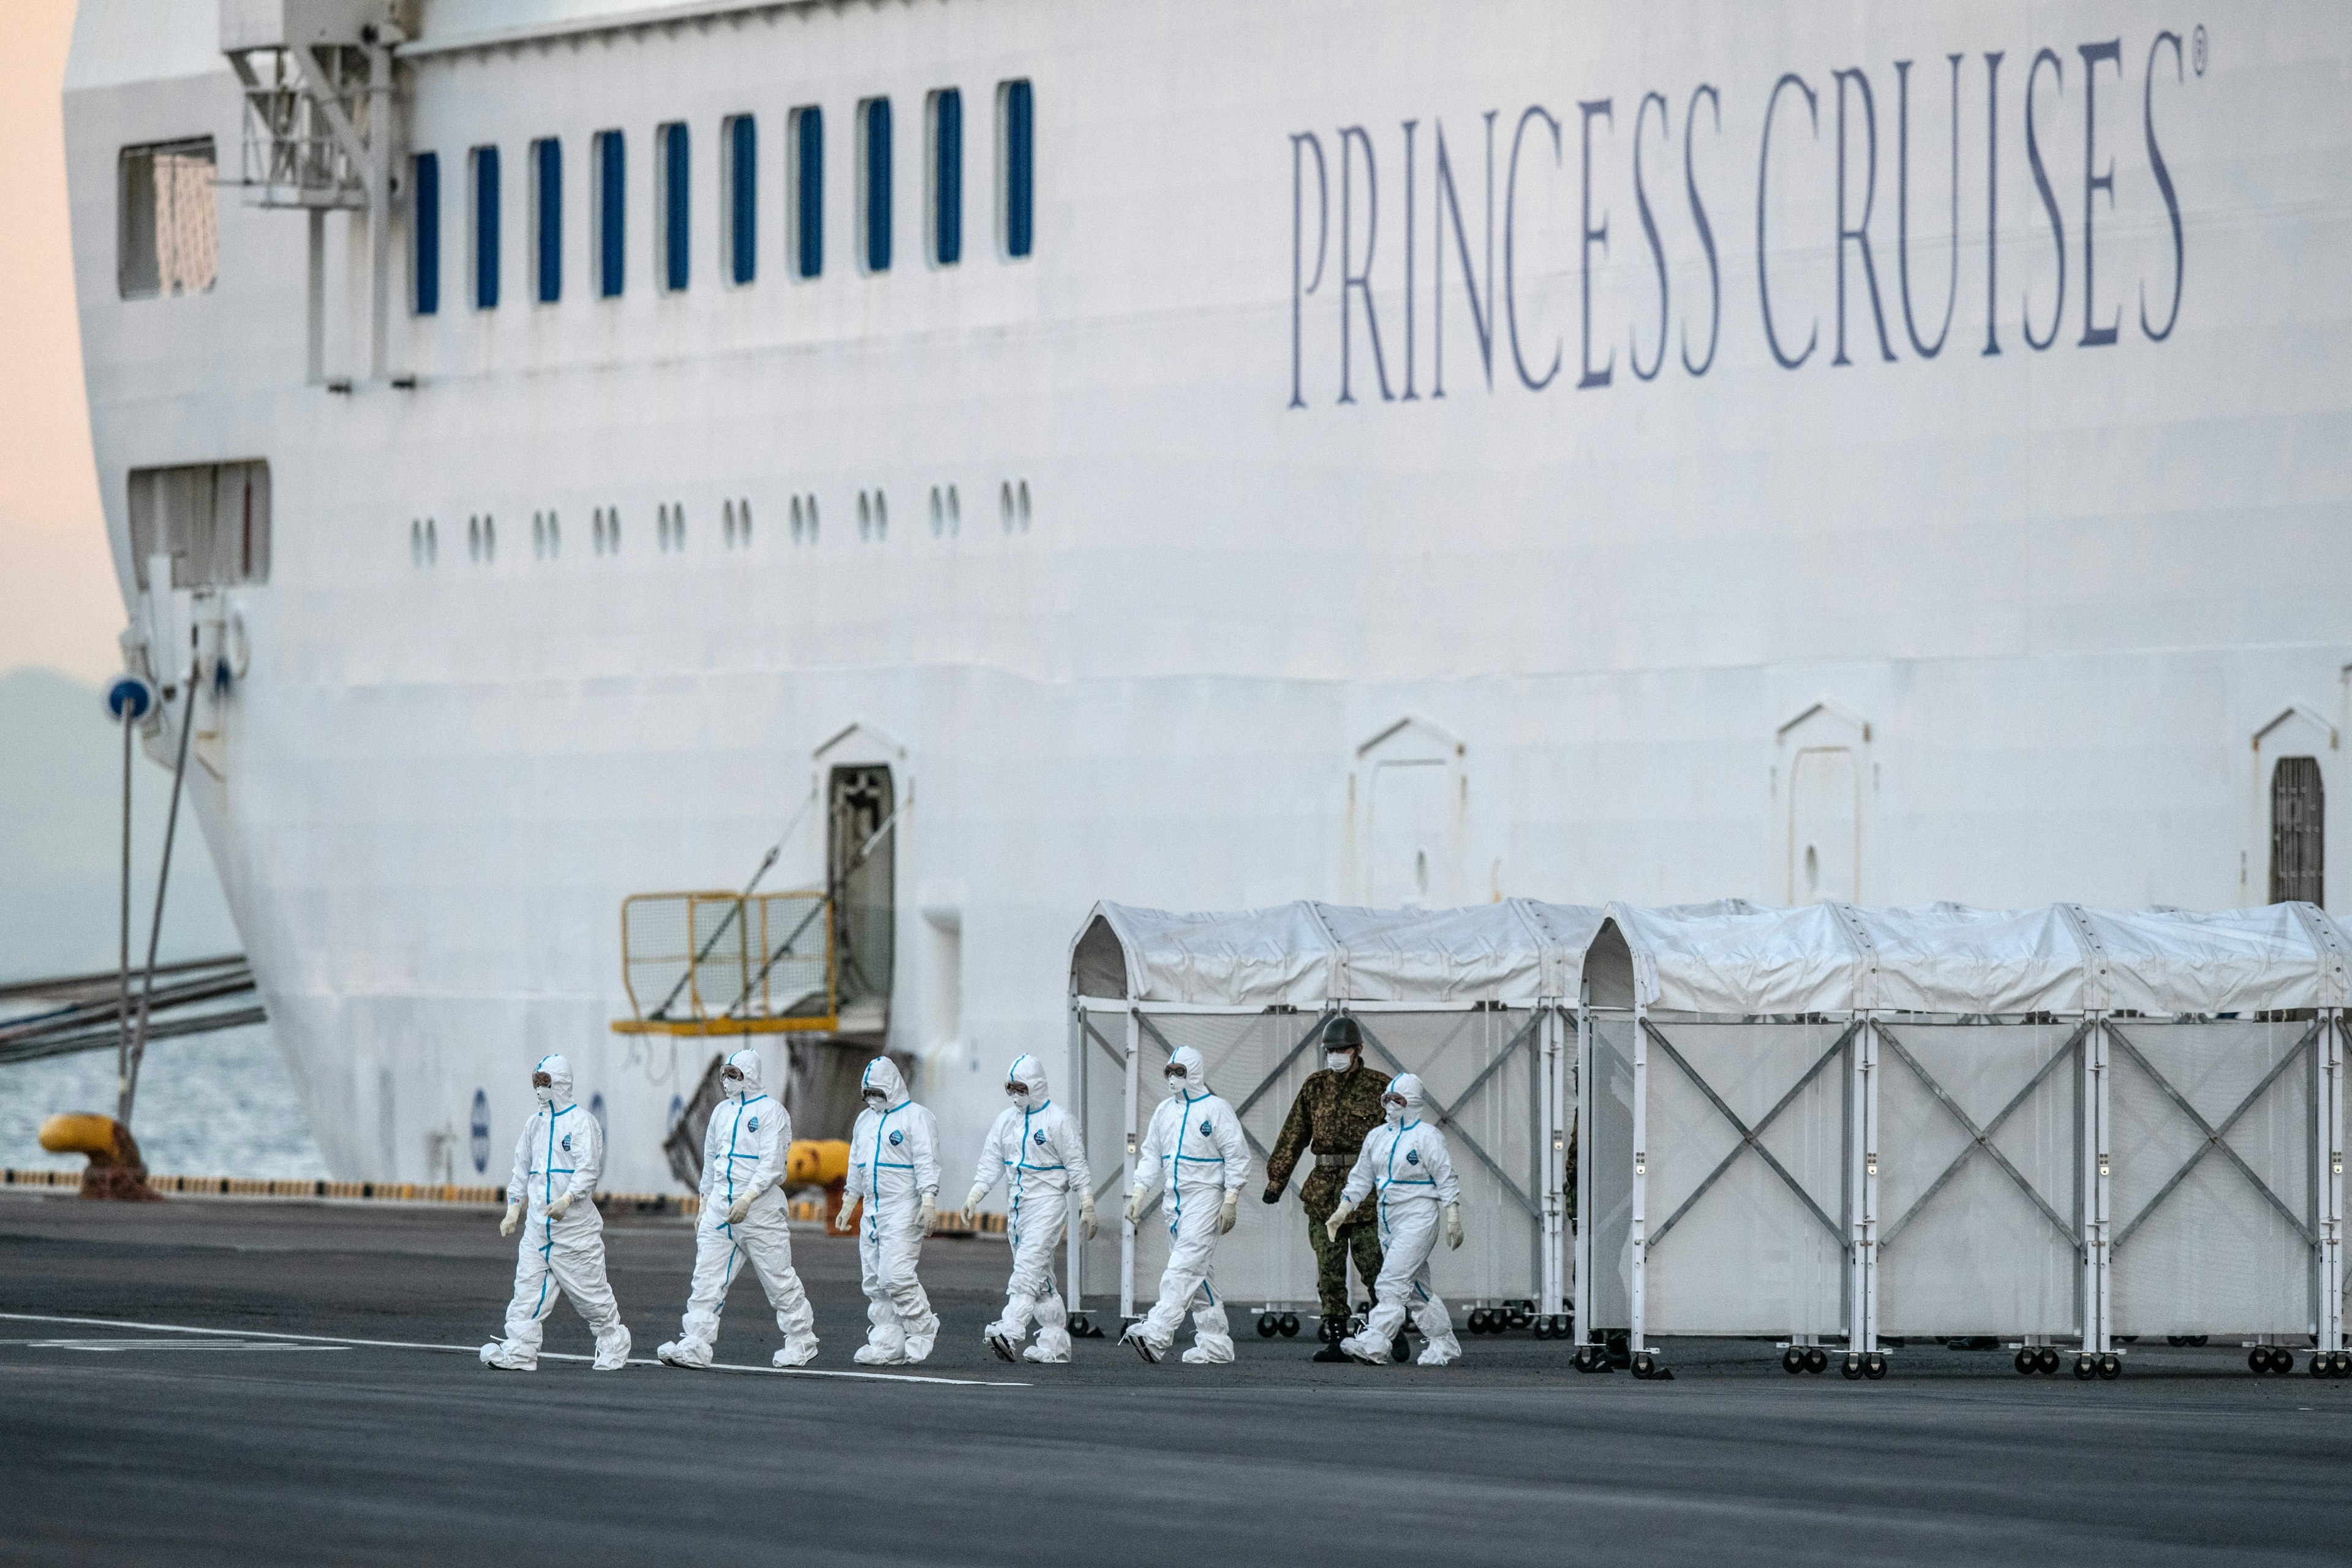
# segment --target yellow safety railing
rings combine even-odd
[[[729,891],[640,894],[625,899],[622,909],[623,973],[634,1016],[613,1023],[614,1033],[705,1036],[835,1030],[838,1026],[838,985],[829,900],[820,890],[748,895]]]

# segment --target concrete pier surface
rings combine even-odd
[[[2007,1352],[1906,1349],[1883,1384],[1785,1375],[1765,1343],[1670,1342],[1671,1384],[1574,1373],[1563,1348],[1527,1337],[1469,1338],[1454,1369],[1312,1364],[1313,1339],[1262,1341],[1236,1310],[1238,1363],[1223,1369],[1147,1364],[1108,1339],[1080,1342],[1071,1367],[1007,1366],[982,1345],[1009,1262],[1001,1239],[934,1239],[923,1272],[946,1329],[921,1382],[639,1367],[592,1373],[585,1326],[559,1306],[537,1373],[487,1371],[473,1352],[499,1331],[515,1254],[486,1209],[185,1201],[129,1207],[8,1194],[0,1214],[0,1562],[35,1563],[677,1563],[732,1559],[870,1564],[1433,1563],[2345,1563],[2352,1546],[2340,1493],[2352,1467],[2352,1383],[2248,1373],[2242,1351],[2136,1346],[2118,1383],[2016,1375]],[[612,1279],[642,1358],[677,1331],[691,1253],[691,1229],[678,1218],[608,1223]],[[793,1242],[824,1345],[816,1370],[845,1374],[865,1325],[853,1244],[803,1229]],[[780,1339],[753,1280],[732,1291],[719,1359],[762,1370]]]

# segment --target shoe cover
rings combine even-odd
[[[903,1364],[908,1359],[903,1351],[896,1351],[868,1343],[859,1348],[853,1355],[853,1361],[858,1364],[869,1366]]]
[[[772,1366],[781,1370],[805,1365],[815,1359],[819,1348],[814,1340],[796,1346],[790,1345],[775,1352],[772,1359]]]
[[[608,1341],[599,1341],[593,1367],[597,1371],[618,1371],[626,1365],[633,1344],[632,1337],[625,1325],[616,1325]]]
[[[1184,1352],[1180,1359],[1185,1364],[1198,1365],[1215,1364],[1229,1364],[1233,1359],[1230,1353],[1219,1353],[1204,1346],[1196,1344]]]
[[[1340,1341],[1339,1349],[1352,1358],[1366,1364],[1378,1365],[1389,1364],[1391,1358],[1391,1346],[1386,1341],[1361,1335],[1351,1335]]]
[[[1140,1324],[1131,1326],[1122,1336],[1120,1343],[1133,1347],[1147,1363],[1158,1363],[1170,1347],[1164,1345],[1156,1345],[1142,1332]]]
[[[1449,1352],[1443,1350],[1433,1343],[1416,1358],[1414,1364],[1422,1366],[1444,1366],[1458,1359],[1459,1350]]]
[[[497,1369],[527,1372],[536,1371],[536,1356],[509,1349],[503,1342],[492,1342],[482,1346],[479,1354],[482,1364]]]
[[[1016,1362],[1020,1355],[1032,1353],[1028,1352],[1016,1352],[1015,1342],[1010,1336],[1001,1332],[992,1332],[986,1336],[988,1343],[999,1358],[1009,1363]]]
[[[670,1342],[659,1346],[656,1352],[658,1361],[672,1366],[690,1370],[705,1369],[710,1364],[711,1353],[709,1348],[688,1342]]]
[[[1067,1364],[1072,1358],[1066,1352],[1058,1354],[1046,1352],[1041,1345],[1030,1345],[1021,1352],[1022,1360],[1037,1364]]]

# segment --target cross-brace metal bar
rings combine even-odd
[[[1980,1150],[2010,1177],[2079,1254],[2083,1239],[2074,1226],[2058,1215],[2032,1183],[1991,1141],[1994,1133],[2078,1047],[2092,1026],[2083,1022],[2027,1084],[1986,1124],[1980,1128],[1882,1021],[1877,1034],[1962,1128],[1972,1140],[1878,1242],[1882,1254],[1941,1189],[1955,1178],[1967,1161]]]
[[[1794,1102],[1822,1069],[1840,1055],[1860,1027],[1858,1023],[1850,1025],[1751,1129],[1742,1124],[1702,1080],[1698,1084],[1740,1134],[1740,1139],[1672,1214],[1648,1236],[1652,1249],[1732,1166],[1743,1152],[1753,1149],[1803,1198],[1825,1225],[1830,1223],[1824,1214],[1762,1146],[1761,1136],[1779,1116]],[[1653,1038],[1660,1041],[1687,1074],[1698,1082],[1697,1077],[1664,1037],[1644,1020]],[[1843,1247],[1849,1246],[1848,1238],[1832,1224],[1832,1232],[1838,1235]]]
[[[1434,1118],[1441,1125],[1451,1127],[1469,1152],[1486,1168],[1525,1211],[1540,1221],[1542,1209],[1454,1119],[1455,1114],[1482,1089],[1487,1080],[1534,1033],[1542,1016],[1540,1008],[1531,1013],[1528,1024],[1520,1029],[1455,1100],[1436,1111]],[[1368,1046],[1400,1073],[1406,1070],[1359,1016],[1358,1022]]]
[[[2269,1186],[2226,1142],[2228,1132],[2267,1091],[2286,1068],[2313,1046],[2323,1026],[2315,1021],[2292,1049],[2287,1051],[2218,1128],[2209,1122],[2111,1021],[2108,1033],[2173,1103],[2196,1125],[2207,1140],[2116,1237],[2114,1247],[2118,1249],[2193,1171],[2208,1153],[2220,1151],[2309,1245],[2316,1243],[2311,1228],[2284,1204]]]
[[[1739,1118],[1662,1032],[1644,1016],[1641,1025],[1647,1037],[1662,1048],[1739,1135],[1741,1141],[1683,1205],[1647,1236],[1647,1246],[1653,1249],[1674,1223],[1683,1215],[1708,1184],[1717,1178],[1743,1148],[1749,1148],[1776,1173],[1844,1250],[1849,1239],[1802,1185],[1760,1142],[1761,1131],[1826,1063],[1835,1056],[1854,1030],[1852,1025],[1770,1113],[1753,1129]]]

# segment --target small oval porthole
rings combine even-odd
[[[751,505],[747,498],[737,501],[737,531],[739,544],[747,549],[751,546],[752,521]]]
[[[960,501],[957,487],[950,485],[947,490],[948,532],[951,537],[960,533]]]
[[[887,539],[887,499],[884,493],[878,489],[874,492],[875,523],[875,536],[877,541]]]
[[[1012,531],[1013,524],[1013,489],[1009,480],[1000,486],[1000,519],[1003,531],[1008,534]]]
[[[1029,488],[1024,479],[1019,483],[1017,490],[1017,508],[1019,531],[1025,532],[1029,530],[1031,516],[1031,503]]]
[[[793,496],[789,503],[789,517],[791,538],[795,546],[802,542],[803,524],[802,502],[798,496]]]
[[[932,486],[929,492],[929,504],[930,531],[935,538],[942,537],[945,530],[945,511],[943,496],[940,487]]]
[[[421,520],[412,519],[411,533],[412,566],[421,568],[424,563],[423,531]]]
[[[428,518],[425,522],[425,538],[426,564],[430,565],[437,560],[437,541],[436,522],[434,519]]]
[[[870,540],[872,533],[872,504],[869,493],[862,490],[858,493],[857,507],[859,533],[862,540]]]

